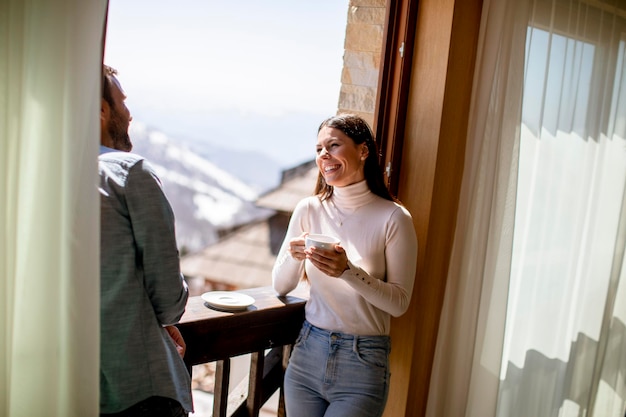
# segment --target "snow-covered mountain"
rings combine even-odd
[[[179,138],[173,138],[155,129],[150,128],[136,121],[132,122],[130,132],[134,152],[143,156],[152,164],[161,180],[176,217],[176,230],[179,248],[183,251],[196,251],[217,241],[220,235],[235,227],[269,216],[270,212],[255,206],[254,202],[259,194],[276,185],[280,172],[279,165],[263,155],[217,148],[208,144],[200,148],[197,142],[192,143]]]

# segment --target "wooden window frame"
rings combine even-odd
[[[379,162],[384,169],[387,186],[393,195],[397,197],[404,131],[408,97],[410,89],[411,67],[411,60],[413,53],[419,1],[402,0],[398,1],[391,0],[387,2],[381,64],[376,101],[377,105],[374,116],[374,128],[379,148]]]

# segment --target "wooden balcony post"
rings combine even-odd
[[[251,354],[251,361],[249,379],[249,385],[247,403],[247,409],[250,417],[258,417],[261,405],[261,401],[263,394],[263,387],[262,387],[264,368],[264,362],[265,358],[263,350],[262,352],[255,352]]]
[[[216,366],[214,390],[213,417],[227,417],[227,411],[229,388],[231,362],[229,358],[227,359],[216,361]]]

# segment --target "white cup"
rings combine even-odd
[[[340,240],[337,238],[332,236],[320,234],[308,234],[305,239],[305,248],[313,247],[327,249],[327,250],[334,249],[335,245],[339,244]]]

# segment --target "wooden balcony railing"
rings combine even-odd
[[[255,299],[255,303],[244,311],[226,312],[215,310],[207,306],[201,297],[190,297],[186,310],[178,326],[186,342],[187,347],[185,361],[191,373],[191,366],[216,361],[216,367],[213,412],[213,417],[258,417],[260,408],[276,391],[280,389],[278,416],[285,416],[282,389],[283,375],[290,352],[304,319],[304,305],[308,296],[307,290],[299,288],[285,297],[277,297],[271,286],[237,291],[250,295]],[[230,358],[244,354],[251,354],[250,371],[246,397],[246,387],[237,386],[229,395]]]

